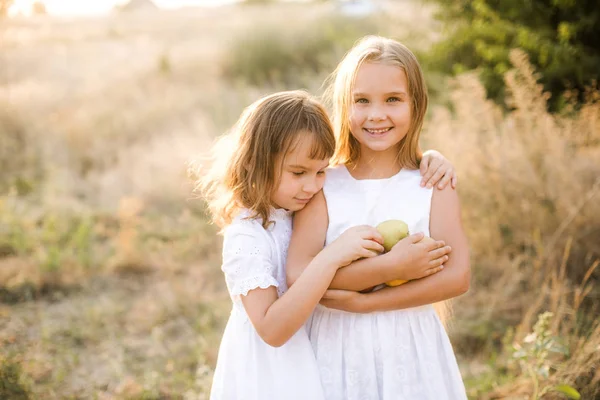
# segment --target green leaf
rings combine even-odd
[[[559,385],[558,385],[553,388],[554,390],[564,394],[570,399],[572,399],[579,400],[581,397],[580,393],[574,388],[569,385],[565,384],[561,384]]]

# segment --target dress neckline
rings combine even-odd
[[[350,172],[345,164],[341,164],[341,167],[352,181],[360,183],[377,182],[387,182],[395,179],[407,171],[409,171],[404,168],[400,169],[400,171],[393,175],[387,178],[372,178],[358,179],[353,176]]]
[[[281,208],[271,207],[269,211],[269,217],[268,215],[269,220],[274,221],[279,221],[284,220],[290,217],[294,212]],[[245,219],[249,219],[254,214],[248,209],[243,207],[236,218]],[[252,218],[262,224],[262,218],[258,217],[256,218]]]
[[[282,208],[276,208],[272,207],[270,211],[270,219],[275,220],[282,220],[287,218],[291,216],[293,212]]]

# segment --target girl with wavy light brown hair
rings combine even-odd
[[[220,139],[213,149],[213,164],[200,181],[198,188],[208,203],[214,221],[220,225],[224,235],[222,268],[233,305],[232,311],[221,342],[211,393],[211,399],[243,400],[288,399],[324,399],[314,355],[305,329],[301,329],[329,285],[337,269],[359,258],[370,258],[382,250],[381,237],[374,228],[366,226],[352,227],[319,253],[289,290],[286,283],[285,260],[292,227],[292,212],[301,210],[323,186],[325,172],[335,148],[334,134],[325,109],[304,91],[280,92],[260,99],[246,109],[231,133]]]

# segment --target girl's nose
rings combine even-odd
[[[311,179],[305,183],[303,187],[304,192],[312,194],[316,193],[318,190],[318,185],[316,179]]]
[[[368,120],[373,121],[380,121],[385,119],[385,115],[382,110],[381,110],[377,107],[373,107],[370,111],[368,116]]]

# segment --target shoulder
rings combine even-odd
[[[421,176],[420,170],[416,169],[402,169],[400,173],[403,178],[406,179],[412,180],[416,180],[420,181],[422,177]]]
[[[234,218],[231,224],[225,228],[223,234],[224,238],[223,247],[224,252],[235,246],[240,247],[242,244],[244,248],[255,246],[263,249],[269,247],[268,236],[259,219],[249,218],[250,213],[244,211]]]
[[[409,185],[407,186],[411,191],[415,191],[425,196],[430,197],[432,196],[433,190],[432,188],[422,187],[421,184],[422,177],[419,169],[403,169],[399,174],[398,180],[403,184]]]

